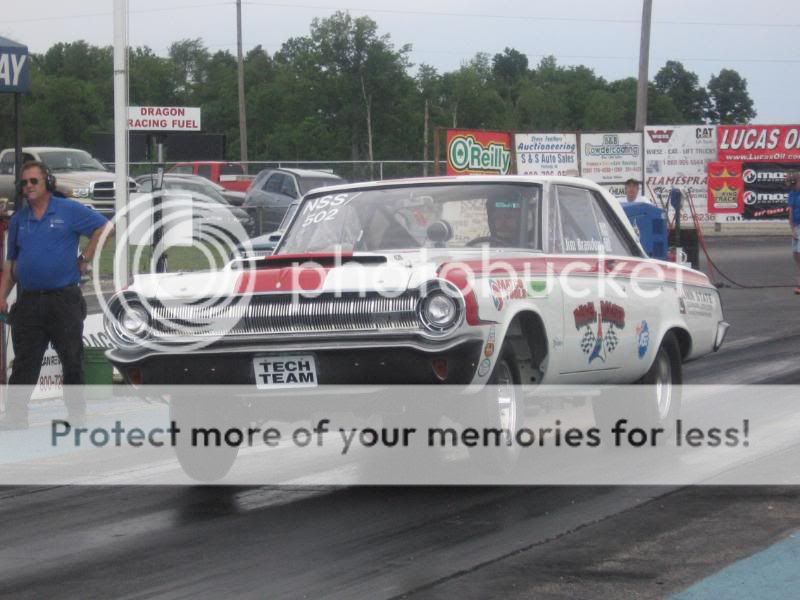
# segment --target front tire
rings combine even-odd
[[[227,430],[229,421],[218,405],[212,405],[202,399],[176,396],[170,401],[170,418],[181,431],[176,435],[175,454],[185,474],[196,481],[205,482],[215,482],[227,475],[233,465],[238,454],[239,446],[231,446],[222,442],[220,446],[212,445],[196,445],[192,430],[201,429],[216,429],[223,433]]]
[[[524,420],[524,404],[519,383],[519,371],[513,353],[507,350],[502,350],[485,390],[481,395],[474,412],[474,426],[481,431],[485,429],[499,429],[501,433],[498,445],[484,446],[480,445],[471,450],[472,457],[486,470],[492,473],[510,473],[516,468],[519,462],[521,450],[515,439],[517,431],[522,427]]]

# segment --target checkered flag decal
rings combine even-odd
[[[618,339],[615,328],[613,326],[609,326],[606,332],[604,340],[607,353],[612,353],[618,345]]]
[[[587,327],[585,332],[581,340],[580,346],[583,353],[588,354],[591,352],[595,344],[596,337],[593,331],[588,327]]]

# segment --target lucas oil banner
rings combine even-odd
[[[447,175],[477,174],[493,174],[504,175],[511,174],[512,138],[510,133],[475,130],[447,130]]]
[[[747,162],[769,162],[800,163],[800,126],[794,125],[720,125],[717,129],[718,151],[719,160]]]

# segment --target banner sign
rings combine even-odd
[[[707,200],[708,212],[712,214],[741,214],[743,207],[743,198],[744,192],[742,176],[742,167],[741,163],[713,162],[708,164],[708,185]]]
[[[128,129],[132,131],[199,131],[201,127],[201,109],[197,107],[165,107],[143,106],[128,106]]]
[[[447,130],[447,175],[476,174],[495,174],[506,175],[511,173],[512,138],[510,133],[475,130]]]
[[[515,135],[514,144],[516,155],[517,174],[544,176],[554,175],[559,176],[579,176],[577,135],[565,133],[522,133]]]
[[[744,209],[742,215],[745,220],[757,221],[772,220],[783,220],[788,218],[788,190],[785,185],[785,181],[787,172],[797,170],[798,164],[756,162],[743,164],[742,178],[744,185]]]
[[[598,183],[620,183],[630,178],[640,181],[642,176],[642,135],[638,133],[603,133],[599,134],[581,134],[580,138],[581,158],[581,175]]]
[[[28,92],[30,78],[29,74],[29,69],[30,59],[27,47],[7,39],[0,37],[0,92]]]
[[[690,227],[694,225],[688,203],[688,196],[692,198],[700,223],[713,223],[715,219],[714,214],[707,207],[708,182],[707,165],[711,162],[717,160],[717,145],[716,128],[712,126],[649,126],[645,128],[644,143],[645,184],[644,191],[658,206],[666,206],[673,187],[678,188],[684,196],[684,208],[681,212],[681,223]]]
[[[721,125],[717,127],[718,157],[721,161],[760,162],[800,162],[800,126],[774,125]]]

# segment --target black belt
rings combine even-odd
[[[49,289],[43,290],[22,290],[20,296],[41,296],[58,295],[63,293],[72,291],[80,289],[78,285],[71,285],[60,288]]]

